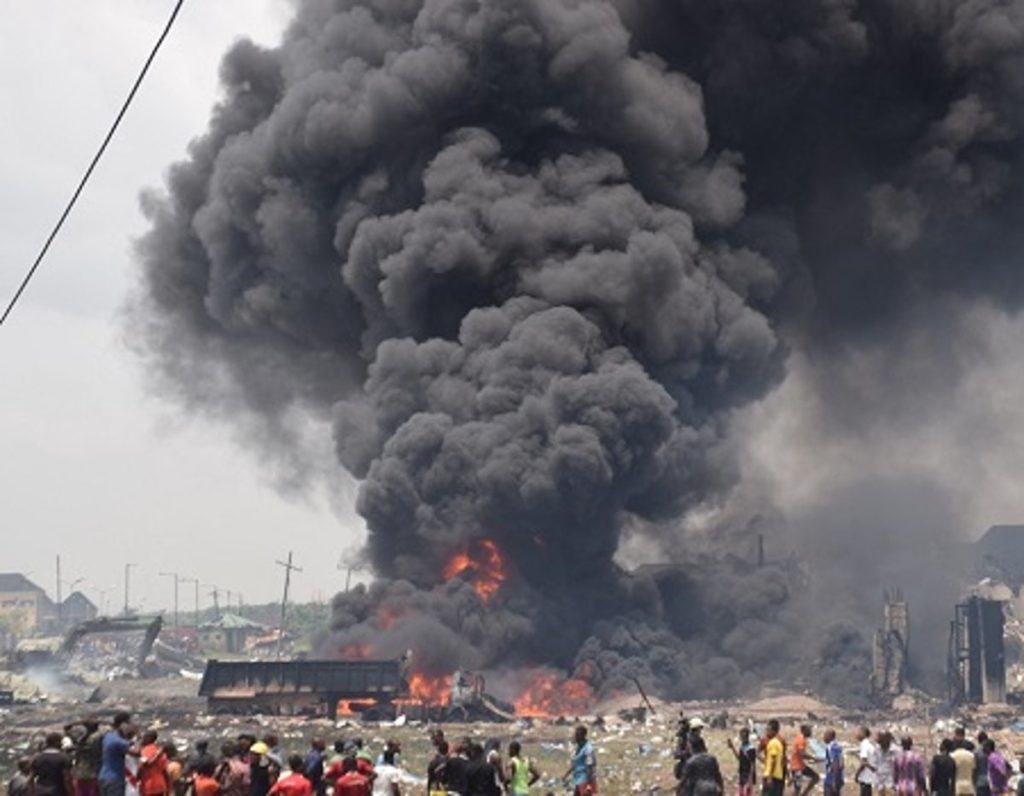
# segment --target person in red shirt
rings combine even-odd
[[[218,781],[214,776],[216,769],[216,765],[214,760],[210,758],[199,763],[196,769],[192,785],[194,796],[220,796],[221,789]]]
[[[357,762],[354,757],[347,757],[342,762],[342,775],[336,782],[334,790],[334,796],[371,796],[371,780],[359,772]]]
[[[295,754],[290,756],[288,760],[290,771],[289,775],[278,780],[269,791],[269,796],[312,796],[313,790],[311,783],[303,774],[304,766],[304,758],[300,755]]]
[[[165,796],[169,791],[168,766],[168,758],[162,747],[156,744],[158,734],[154,731],[150,730],[143,733],[138,774],[139,790],[140,796]]]

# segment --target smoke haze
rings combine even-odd
[[[339,463],[362,484],[356,505],[368,528],[367,558],[380,582],[335,599],[333,646],[372,644],[376,655],[415,649],[430,670],[550,664],[611,690],[637,676],[668,697],[749,693],[764,680],[810,675],[819,688],[846,699],[866,675],[866,635],[879,614],[881,587],[903,586],[920,621],[921,660],[932,660],[958,583],[934,585],[942,554],[981,513],[965,510],[960,453],[982,443],[1004,451],[998,430],[1012,411],[976,402],[986,373],[1020,394],[1003,372],[1019,302],[1021,63],[1024,6],[1016,3],[802,0],[780,9],[751,2],[640,0],[301,0],[280,47],[264,49],[242,40],[224,57],[224,99],[161,193],[144,198],[153,229],[140,243],[141,285],[130,301],[128,328],[160,387],[185,404],[234,421],[288,486],[338,474],[320,457],[328,434]],[[492,542],[502,556],[500,588],[483,600],[479,583]],[[751,551],[758,532],[768,540],[769,566],[757,570]],[[473,564],[451,579],[444,568],[460,554]]]

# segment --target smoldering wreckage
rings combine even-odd
[[[998,699],[1002,659],[992,628],[1011,606],[953,609],[976,573],[960,577],[955,515],[930,471],[849,477],[824,488],[816,513],[790,515],[748,467],[759,408],[799,373],[823,445],[847,442],[878,426],[890,443],[904,427],[933,420],[931,410],[979,357],[974,321],[1016,315],[1022,296],[1021,61],[1024,19],[1014,3],[809,0],[778,6],[698,0],[301,0],[278,46],[235,43],[222,62],[223,99],[162,190],[143,197],[151,229],[138,243],[139,281],[125,312],[131,339],[157,388],[189,410],[234,423],[289,490],[359,482],[357,509],[368,527],[365,558],[376,580],[335,598],[331,628],[315,656],[326,661],[416,661],[408,685],[452,699],[452,672],[483,672],[498,710],[530,715],[517,699],[547,699],[567,714],[638,689],[668,700],[746,698],[782,685],[851,707],[904,696],[907,681],[939,698]],[[906,610],[886,607],[884,627],[872,643],[884,589],[896,584],[919,611],[910,645]]]

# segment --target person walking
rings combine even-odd
[[[30,796],[29,789],[29,783],[32,773],[31,766],[32,762],[31,758],[24,757],[18,760],[17,764],[17,768],[14,774],[7,784],[7,792],[8,796]]]
[[[896,751],[893,745],[893,735],[887,731],[880,731],[876,736],[877,744],[875,782],[875,796],[895,796],[895,763]]]
[[[976,735],[977,744],[974,750],[975,765],[974,774],[974,786],[976,796],[991,796],[991,785],[989,780],[988,763],[988,754],[987,749],[989,739],[986,732],[982,731]]]
[[[62,734],[54,732],[46,736],[43,750],[32,759],[30,768],[29,791],[33,796],[74,796],[74,789],[72,779],[72,760],[62,749]]]
[[[995,742],[991,739],[987,739],[984,744],[987,760],[987,771],[990,790],[992,796],[1005,796],[1009,790],[1010,767],[1008,761],[996,747]]]
[[[794,790],[794,796],[807,796],[819,781],[820,777],[814,769],[810,767],[808,745],[813,732],[810,725],[801,725],[798,735],[794,740],[790,754],[789,768]]]
[[[872,796],[877,780],[878,756],[878,749],[872,741],[870,729],[864,725],[857,733],[859,766],[855,775],[855,780],[859,786],[860,796]]]
[[[532,760],[523,756],[520,742],[512,741],[509,745],[509,758],[507,776],[508,785],[507,789],[509,796],[528,796],[530,789],[541,777]]]
[[[954,746],[952,740],[945,738],[940,744],[939,751],[932,759],[929,771],[929,793],[933,796],[955,796],[955,787],[957,770],[955,761],[951,756]]]
[[[358,766],[355,756],[343,758],[341,762],[341,775],[336,780],[334,786],[334,796],[371,796],[372,788],[370,780],[358,771]]]
[[[750,739],[750,730],[747,726],[739,731],[739,746],[737,747],[731,737],[726,743],[736,759],[738,767],[737,778],[738,787],[736,796],[753,796],[754,788],[756,781],[756,771],[757,751]]]
[[[400,788],[401,776],[401,769],[396,765],[398,752],[394,748],[388,747],[384,751],[379,764],[375,766],[375,775],[372,781],[372,796],[401,796]]]
[[[74,741],[73,772],[73,779],[75,790],[75,796],[99,796],[99,771],[102,764],[102,746],[103,734],[100,730],[100,723],[97,717],[91,716],[80,722],[76,722],[65,726],[65,733]]]
[[[923,796],[927,791],[927,780],[924,762],[920,755],[913,747],[913,740],[908,736],[901,739],[901,748],[894,757],[894,774],[897,796]]]
[[[724,792],[724,784],[717,758],[707,752],[706,744],[702,736],[691,740],[690,747],[691,755],[684,766],[683,775],[679,785],[678,791],[679,796],[721,796]]]
[[[125,796],[127,771],[126,757],[130,755],[138,758],[139,752],[131,743],[136,731],[131,723],[131,716],[127,713],[119,713],[114,716],[112,729],[103,736],[101,747],[101,766],[99,774],[99,783],[101,796]]]
[[[780,726],[777,719],[773,719],[768,722],[766,729],[766,740],[764,750],[764,766],[762,779],[764,796],[783,796],[785,783],[785,748],[779,736]]]
[[[307,761],[300,754],[293,754],[288,758],[288,762],[290,771],[288,775],[280,778],[271,788],[269,792],[269,796],[313,796],[314,791],[311,783],[305,774]]]
[[[825,771],[823,788],[825,796],[840,796],[845,783],[845,772],[844,751],[842,746],[837,739],[835,730],[831,728],[825,731],[823,738],[825,745]]]
[[[157,745],[158,733],[152,730],[148,730],[142,734],[138,774],[139,790],[140,796],[165,796],[169,793],[168,759],[161,746]]]
[[[594,796],[597,792],[597,780],[596,773],[597,765],[596,754],[592,745],[588,739],[588,732],[586,726],[578,725],[574,732],[574,738],[575,748],[572,755],[569,769],[562,779],[571,779],[574,796]]]
[[[955,775],[954,792],[955,796],[975,796],[975,754],[964,744],[959,745],[954,741],[955,747],[951,755],[955,765]]]

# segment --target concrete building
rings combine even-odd
[[[35,584],[21,573],[0,573],[0,614],[17,634],[30,632],[55,619],[56,615],[55,606],[43,589]]]
[[[245,649],[246,642],[250,637],[262,635],[267,631],[266,626],[235,614],[226,613],[213,622],[207,623],[199,627],[199,645],[201,649],[208,652],[239,653]]]
[[[77,624],[95,619],[98,615],[98,607],[80,591],[75,591],[64,600],[61,606],[61,619],[65,626]]]

